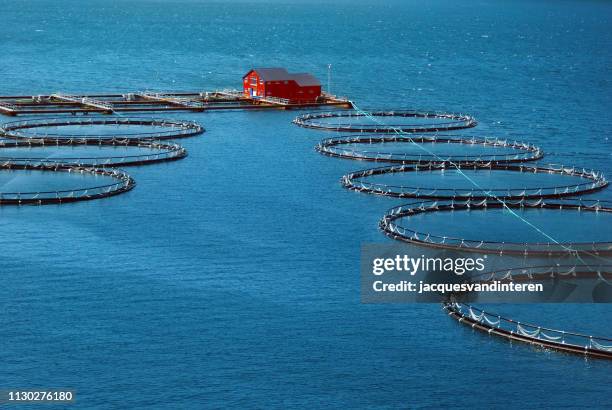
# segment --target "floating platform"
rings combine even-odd
[[[246,97],[242,91],[236,90],[225,90],[209,92],[170,92],[166,93],[146,91],[121,94],[100,94],[72,95],[61,93],[46,95],[24,96],[0,96],[0,114],[11,116],[23,115],[60,114],[111,114],[118,113],[179,111],[202,112],[213,110],[282,109],[306,109],[320,107],[353,108],[352,102],[346,98],[324,93],[316,103],[308,103],[296,104],[284,99],[271,98],[257,99]]]

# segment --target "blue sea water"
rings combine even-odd
[[[364,165],[322,157],[312,148],[326,133],[298,128],[290,123],[296,112],[231,112],[198,114],[176,113],[167,117],[200,121],[208,129],[204,135],[182,141],[190,155],[183,161],[129,169],[139,185],[131,192],[110,199],[60,206],[0,208],[1,287],[0,388],[74,388],[80,408],[218,408],[222,407],[457,408],[610,408],[612,372],[610,364],[509,343],[478,334],[449,319],[437,305],[362,305],[359,293],[359,256],[361,243],[386,241],[375,226],[386,209],[402,201],[348,192],[340,187],[339,176]],[[599,1],[388,1],[328,1],[65,0],[4,1],[0,8],[0,94],[123,92],[142,90],[207,90],[240,86],[241,77],[251,66],[278,66],[315,73],[327,84],[327,64],[332,64],[331,91],[352,98],[360,107],[444,110],[471,113],[481,124],[465,134],[519,138],[543,146],[546,161],[594,168],[610,174],[612,3]],[[542,325],[611,336],[611,307],[605,305],[495,306],[498,312]],[[584,232],[584,226],[566,219],[566,231]],[[494,226],[502,236],[505,224],[516,230],[515,222],[503,219]],[[611,199],[609,190],[592,196]]]

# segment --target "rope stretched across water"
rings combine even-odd
[[[508,171],[520,173],[559,175],[580,178],[586,181],[576,184],[549,186],[530,188],[523,187],[489,188],[485,191],[477,189],[461,188],[439,188],[416,186],[393,185],[366,181],[370,177],[384,175],[412,174],[417,179],[423,172],[444,171],[449,168],[445,163],[433,162],[410,165],[402,165],[369,169],[350,173],[341,178],[342,185],[348,189],[360,192],[403,198],[442,199],[487,199],[493,196],[505,200],[552,198],[559,198],[594,192],[606,187],[609,183],[602,174],[596,171],[551,165],[545,167],[524,165],[501,164],[492,162],[486,163],[477,163],[457,165],[464,171]]]
[[[542,199],[534,200],[507,200],[502,203],[498,201],[489,199],[475,200],[469,198],[461,200],[420,201],[398,206],[390,209],[379,223],[379,227],[384,234],[396,240],[417,245],[439,248],[485,253],[532,255],[571,255],[580,259],[581,255],[599,256],[612,254],[612,242],[608,241],[598,242],[577,242],[561,243],[557,241],[533,242],[509,242],[481,240],[473,238],[461,238],[449,236],[442,236],[431,233],[422,232],[403,226],[397,222],[401,219],[434,212],[479,211],[485,212],[491,209],[509,209],[521,211],[527,209],[544,209],[560,212],[586,212],[612,214],[612,203],[595,200],[546,200]]]
[[[369,128],[360,124],[351,126],[322,124],[312,120],[320,118],[332,118],[336,115],[322,115],[318,114],[302,116],[295,119],[294,123],[304,127],[334,131],[364,132],[374,130],[397,135],[392,138],[381,136],[354,138],[331,138],[322,141],[316,148],[320,153],[336,157],[370,161],[393,162],[422,164],[424,156],[429,164],[443,164],[452,166],[481,193],[482,203],[474,202],[470,199],[456,205],[455,200],[441,206],[434,202],[427,206],[423,205],[415,206],[411,204],[394,208],[381,220],[380,227],[384,233],[394,238],[410,242],[445,247],[449,247],[447,241],[457,241],[451,247],[473,251],[488,251],[485,241],[472,242],[457,238],[439,237],[438,243],[431,235],[405,230],[392,222],[404,215],[412,215],[423,212],[439,211],[441,209],[470,209],[474,206],[483,209],[489,207],[505,209],[516,218],[547,239],[543,250],[535,250],[535,254],[542,251],[551,255],[551,247],[555,247],[557,252],[569,253],[584,262],[575,248],[576,244],[564,244],[542,229],[519,215],[514,209],[522,209],[526,207],[539,207],[551,209],[567,209],[567,203],[557,204],[544,203],[542,198],[535,202],[529,202],[522,195],[519,201],[508,206],[507,200],[516,198],[502,198],[490,189],[483,188],[461,170],[461,165],[489,163],[495,165],[495,160],[521,162],[532,159],[540,153],[533,156],[489,157],[490,161],[483,161],[479,158],[454,157],[450,155],[440,156],[424,147],[425,138],[406,135],[415,129],[386,124],[378,119],[376,115],[360,109],[357,105],[353,104],[358,115],[369,119],[380,126]],[[410,142],[426,153],[419,156],[377,152],[373,155],[366,151],[340,149],[336,147],[343,144],[376,143],[387,142]],[[544,343],[551,344],[559,337],[552,333],[530,330],[523,326],[517,326],[518,337],[528,338],[532,340],[547,339]],[[477,315],[470,308],[471,320],[480,327],[483,320],[489,328],[489,332],[493,331],[491,325],[499,325],[503,318],[491,319],[484,311]],[[605,345],[602,341],[607,339],[589,337],[589,343],[586,348],[586,352],[600,351],[612,355],[612,346]],[[581,244],[581,252],[591,255],[596,255],[601,251],[612,251],[612,243],[594,244]],[[568,209],[612,212],[612,206],[605,207],[600,205],[598,201],[592,201],[585,207],[583,203],[570,205]],[[348,178],[343,178],[343,184],[354,186],[351,181],[357,176],[371,175],[372,169],[349,174]],[[496,244],[503,247],[493,251],[508,252],[504,242]],[[520,244],[524,249],[513,251],[527,254],[527,244]],[[602,175],[602,189],[607,183]],[[453,311],[462,321],[464,317]],[[496,334],[503,331],[495,330]]]
[[[519,163],[538,160],[542,158],[544,154],[540,148],[529,143],[505,140],[488,137],[481,138],[452,135],[416,135],[408,137],[385,134],[383,135],[347,136],[323,139],[315,148],[320,153],[328,156],[354,160],[378,162],[407,164],[454,163],[464,165],[468,165],[484,163]],[[434,155],[422,152],[417,154],[379,151],[372,151],[367,149],[368,145],[383,144],[405,144],[410,145],[414,143],[423,144],[434,144],[438,146],[457,146],[502,149],[506,149],[510,151],[485,154],[467,154],[463,155],[448,153],[441,153]]]
[[[544,236],[549,240],[557,244],[561,244],[559,241],[535,225],[519,215],[513,210],[510,207],[506,206],[504,200],[499,198],[492,194],[463,172],[462,171],[459,165],[451,161],[449,164],[455,168],[460,174],[479,190],[485,192],[486,195],[499,202],[504,208],[508,210],[510,214],[536,231],[540,234]],[[375,123],[384,124],[368,112],[361,109],[355,104],[353,104],[355,110],[362,115],[368,118]],[[412,143],[429,154],[430,155],[442,160],[439,156],[422,145],[413,141]],[[389,131],[401,135],[408,135],[401,128],[389,127]],[[572,249],[565,249],[570,253]]]

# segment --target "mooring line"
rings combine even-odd
[[[487,190],[482,187],[475,181],[463,172],[459,166],[452,161],[447,161],[445,162],[451,165],[465,178],[472,184],[486,195],[495,200],[501,203],[504,208],[510,212],[510,214],[514,216],[554,243],[561,246],[570,253],[576,253],[574,250],[568,247],[529,221],[519,215],[507,205],[505,201],[499,198],[495,195],[491,195],[489,190]],[[393,130],[393,132],[399,135],[407,136],[411,143],[415,145],[420,149],[435,157],[439,160],[443,159],[425,147],[413,141],[409,134],[404,132],[396,127],[390,126],[379,120],[366,111],[361,109],[353,102],[354,109],[367,118],[380,125],[385,126]]]

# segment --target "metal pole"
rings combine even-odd
[[[332,64],[328,64],[328,82],[327,91],[331,96],[331,74]]]

